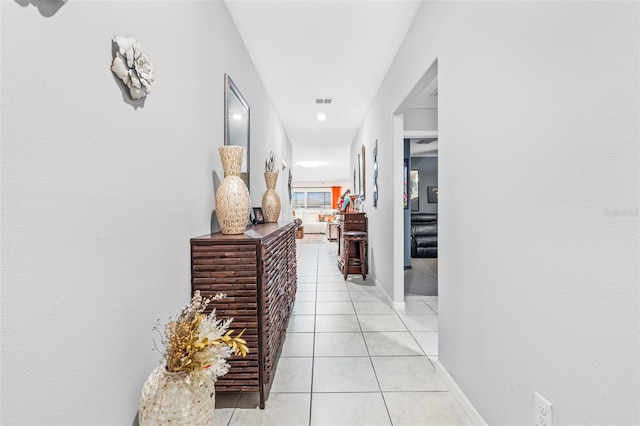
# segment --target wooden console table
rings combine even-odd
[[[270,384],[277,362],[296,294],[297,277],[295,225],[292,221],[257,225],[249,228],[244,234],[237,235],[211,234],[191,239],[191,285],[192,293],[199,289],[203,297],[222,293],[227,294],[225,298],[209,305],[208,312],[215,307],[218,318],[232,317],[231,329],[238,331],[246,329],[243,337],[247,342],[249,352],[246,357],[233,356],[229,359],[230,371],[216,382],[216,392],[260,392],[260,409],[265,407],[265,387]]]
[[[349,259],[344,259],[345,249],[344,239],[342,235],[345,231],[362,231],[367,232],[368,226],[368,220],[365,213],[361,212],[343,212],[337,216],[338,228],[338,264],[342,272],[345,262],[348,262],[348,274],[358,274],[362,273],[359,251],[354,249],[350,250]],[[365,257],[362,261],[365,265],[364,274],[368,274],[368,257],[365,251]]]

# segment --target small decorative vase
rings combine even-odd
[[[267,189],[262,198],[262,208],[265,219],[265,222],[270,223],[278,222],[281,206],[280,198],[275,189],[279,172],[266,172],[264,173]]]
[[[213,424],[213,416],[215,405],[215,388],[213,380],[205,380],[195,384],[186,372],[168,372],[164,365],[156,368],[149,376],[142,389],[139,407],[139,425],[144,426],[173,424],[180,425],[208,425]]]
[[[217,216],[220,227],[223,234],[241,234],[245,232],[248,221],[250,201],[248,188],[240,177],[240,172],[243,156],[244,147],[228,145],[219,147],[219,151],[223,166],[224,172],[224,178],[219,187],[215,195]]]

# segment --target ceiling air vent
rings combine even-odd
[[[333,100],[333,99],[320,98],[316,98],[315,101],[316,104],[332,104]]]
[[[417,141],[416,140],[416,144],[428,144],[438,140],[437,138],[424,138]]]

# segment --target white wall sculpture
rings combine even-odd
[[[140,44],[132,37],[118,36],[114,36],[113,41],[119,46],[112,63],[111,69],[124,83],[129,89],[131,99],[136,100],[146,97],[150,92],[150,86],[154,79],[153,65],[151,64],[149,56],[143,52]]]

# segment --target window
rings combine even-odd
[[[294,188],[292,195],[292,208],[301,208],[319,210],[327,210],[332,209],[331,202],[331,192],[329,189],[321,188]]]
[[[305,192],[294,191],[296,192],[292,192],[292,207],[295,208],[305,208]]]
[[[307,192],[307,208],[327,209],[331,208],[331,192]]]

